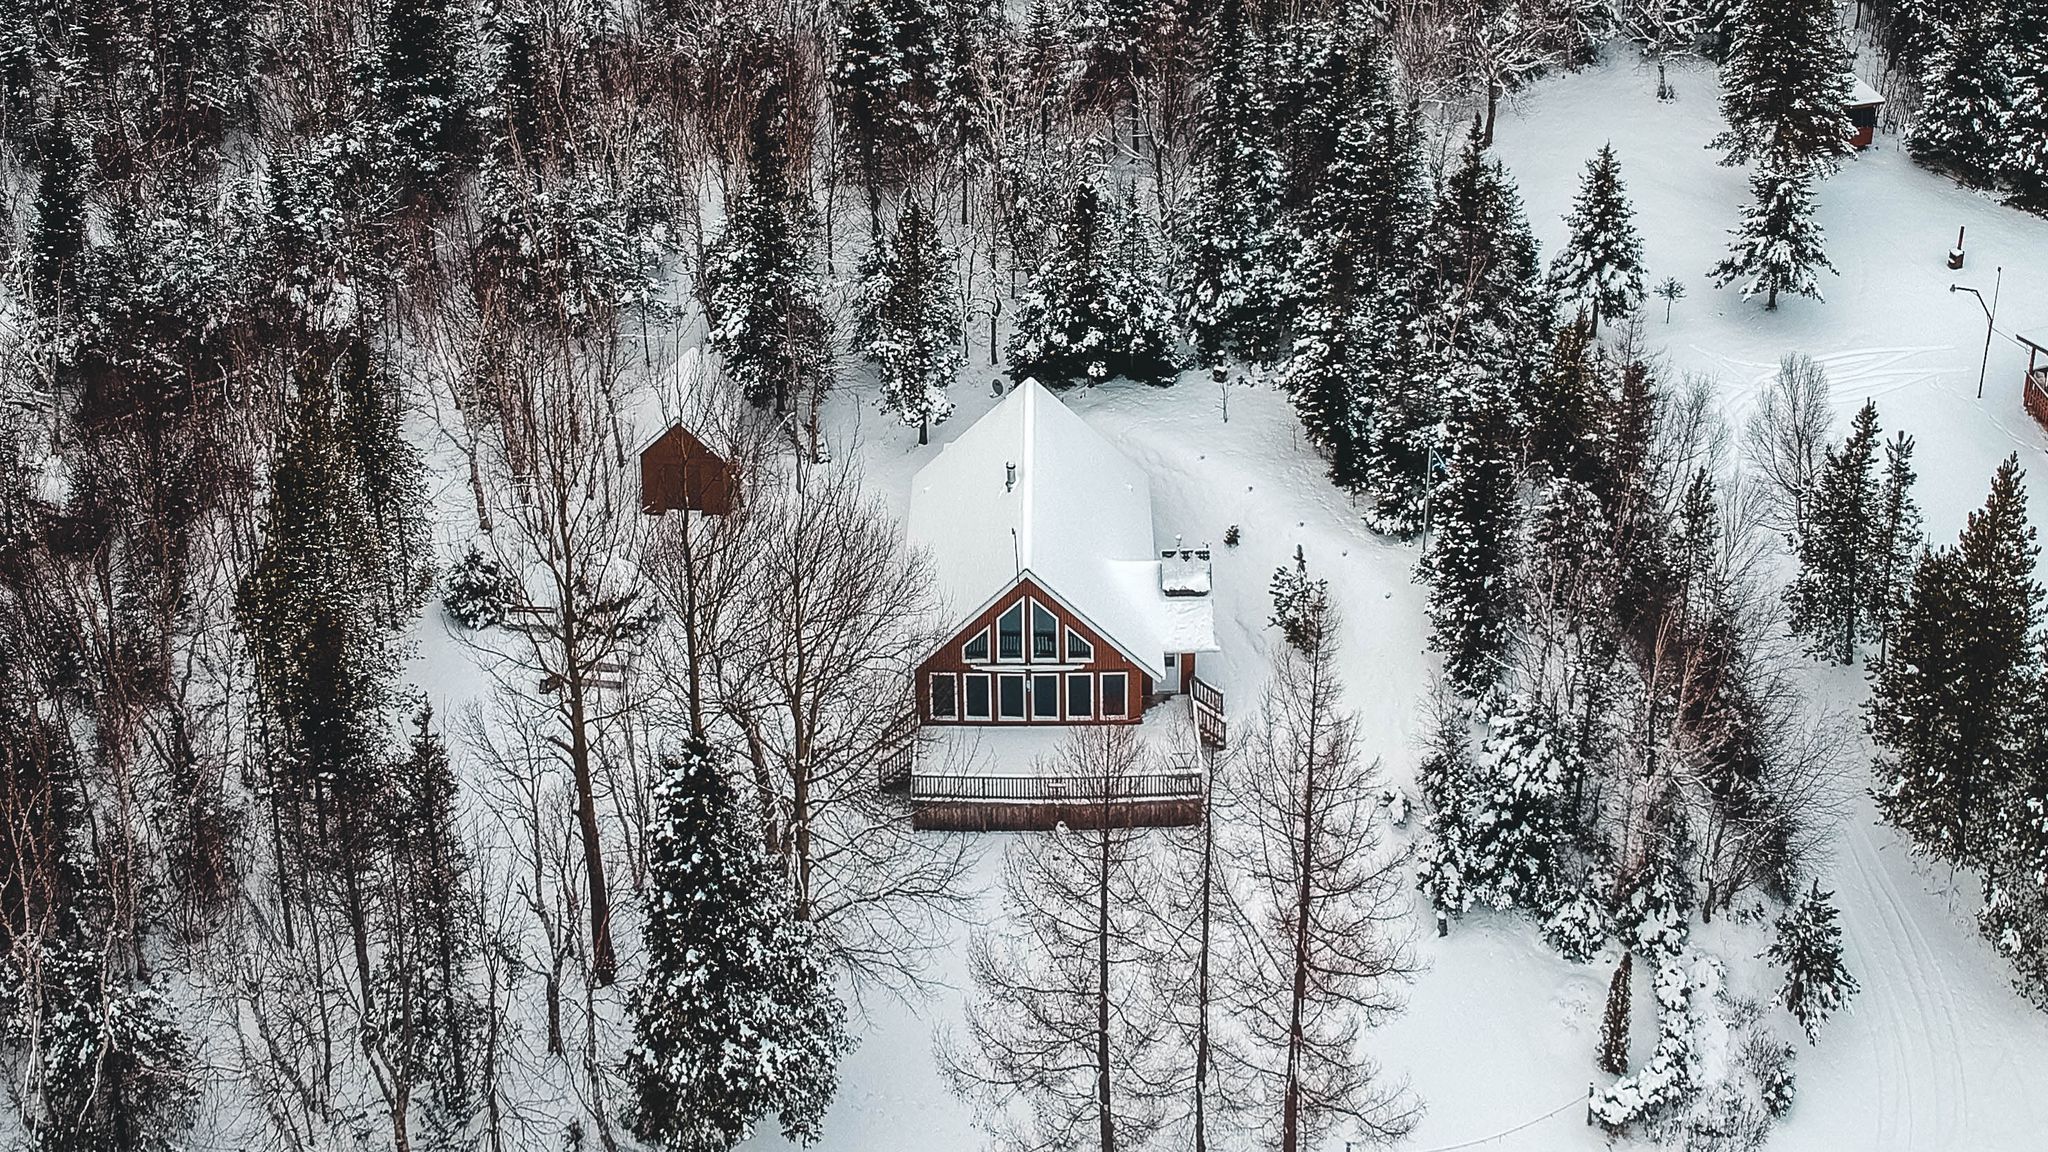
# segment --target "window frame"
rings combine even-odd
[[[1060,644],[1062,624],[1060,617],[1036,597],[1029,599],[1029,611],[1026,616],[1029,627],[1029,661],[1039,663],[1058,663],[1060,659]],[[1040,654],[1038,642],[1041,636],[1038,625],[1042,622],[1048,624],[1049,639],[1048,650],[1044,655]]]
[[[1098,703],[1098,709],[1102,719],[1128,719],[1130,715],[1130,674],[1124,671],[1115,671],[1102,673],[1099,678],[1101,682]],[[1113,713],[1108,706],[1110,693],[1108,685],[1113,678],[1122,685],[1118,693],[1121,698],[1121,707]]]
[[[996,674],[996,694],[993,702],[997,721],[1007,723],[1028,722],[1030,717],[1029,687],[1029,675],[1023,671],[1006,672]],[[1017,702],[1019,707],[1017,713],[1013,715],[1008,711],[1005,687],[1012,681],[1018,686]]]
[[[1064,675],[1063,690],[1065,694],[1066,715],[1069,719],[1084,720],[1091,720],[1095,718],[1096,700],[1093,675],[1087,672],[1069,672]],[[1076,710],[1073,706],[1074,688],[1077,683],[1082,685],[1088,700],[1086,710]]]
[[[984,627],[965,640],[961,647],[961,657],[964,663],[977,664],[989,662],[990,641],[990,628]],[[982,648],[979,656],[974,654],[973,649],[977,642]]]
[[[957,721],[961,719],[962,705],[958,673],[936,671],[930,674],[927,690],[928,714],[935,720]],[[947,688],[948,709],[942,713],[939,708],[939,688],[942,684]]]
[[[963,676],[962,707],[962,719],[969,721],[989,722],[994,719],[994,689],[991,673],[967,673]],[[985,705],[980,714],[976,714],[971,708],[972,689],[975,685],[981,688]]]
[[[1060,674],[1056,672],[1035,672],[1031,675],[1027,693],[1027,710],[1032,721],[1059,721],[1062,717],[1062,709]],[[1041,699],[1041,689],[1048,681],[1052,689],[1042,695],[1050,700],[1050,707],[1047,711]]]
[[[1095,659],[1095,645],[1072,626],[1068,625],[1066,629],[1066,644],[1065,653],[1067,662],[1089,663]]]
[[[1027,661],[1026,652],[1027,620],[1025,611],[1027,600],[1022,598],[998,613],[993,628],[995,635],[995,663],[1023,663]],[[1015,612],[1017,619],[1017,645],[1015,655],[1010,655],[1006,645],[1004,620]]]

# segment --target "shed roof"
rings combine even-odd
[[[1881,105],[1886,102],[1885,98],[1870,84],[1861,77],[1851,74],[1853,92],[1848,107],[1857,107]]]
[[[927,463],[913,479],[907,527],[910,541],[932,558],[940,594],[960,620],[977,613],[1028,573],[1156,678],[1163,678],[1166,651],[1215,651],[1213,610],[1207,598],[1166,598],[1160,587],[1160,556],[1155,549],[1149,484],[1145,473],[1035,380],[1027,379]],[[1016,465],[1015,483],[1009,484],[1007,466]]]
[[[2014,334],[2017,341],[2026,346],[2040,352],[2048,352],[2048,328],[2032,333],[2018,332]]]

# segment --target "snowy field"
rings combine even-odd
[[[1584,161],[1605,141],[1618,149],[1653,283],[1675,275],[1687,288],[1665,325],[1662,300],[1651,300],[1649,335],[1674,370],[1711,376],[1730,425],[1738,427],[1784,353],[1807,352],[1828,368],[1840,417],[1875,398],[1887,432],[1903,429],[1918,439],[1919,497],[1931,539],[1951,540],[2005,455],[2017,449],[2029,474],[2035,524],[2048,524],[2048,436],[2020,409],[2023,352],[2004,334],[1993,341],[1984,399],[1975,398],[1984,319],[1973,300],[1947,290],[1953,275],[1990,293],[1994,266],[2004,265],[2000,329],[2048,331],[2048,221],[2016,213],[1914,167],[1888,135],[1820,189],[1820,217],[1839,276],[1822,278],[1828,301],[1788,300],[1772,313],[1707,279],[1748,194],[1742,171],[1721,167],[1705,143],[1721,128],[1712,71],[1679,71],[1675,103],[1654,99],[1655,75],[1625,62],[1546,82],[1504,111],[1496,147],[1516,178],[1538,238],[1553,248]],[[1849,963],[1864,989],[1797,1059],[1798,1098],[1772,1148],[2018,1151],[2048,1147],[2048,1017],[2023,1003],[1971,922],[1973,885],[1914,859],[1865,798],[1867,754],[1848,765],[1852,802],[1821,875],[1844,912]],[[1215,544],[1218,658],[1203,663],[1239,714],[1259,690],[1268,654],[1268,577],[1300,545],[1345,614],[1342,666],[1367,753],[1381,758],[1396,785],[1410,786],[1433,658],[1425,653],[1424,588],[1412,577],[1418,549],[1372,536],[1299,438],[1292,409],[1269,388],[1232,386],[1225,423],[1217,384],[1193,373],[1171,390],[1114,385],[1066,399],[1151,474],[1160,539]],[[1405,1149],[1573,1150],[1609,1146],[1583,1118],[1610,958],[1579,967],[1558,958],[1526,920],[1474,914],[1438,940],[1416,916],[1417,951],[1427,966],[1411,989],[1409,1009],[1368,1041],[1388,1075],[1405,1078],[1428,1109]],[[928,1000],[867,999],[820,1148],[965,1152],[986,1142],[937,1073],[933,1032],[957,1026],[964,983],[965,927],[960,927]],[[925,448],[859,397],[834,402],[837,452],[859,455],[869,478],[901,512],[914,471],[991,404],[984,348],[979,342],[953,417]],[[430,622],[415,676],[450,716],[476,679],[467,654]],[[1735,985],[1762,995],[1764,929],[1716,922],[1694,941],[1726,962]],[[1811,670],[1816,707],[1853,711],[1863,698],[1862,669]],[[1654,1040],[1646,964],[1637,974],[1636,1061]],[[1960,224],[1969,227],[1969,268],[1952,275],[1943,260]],[[991,882],[1006,838],[985,836],[979,877]],[[1243,531],[1239,548],[1220,547],[1231,524]]]

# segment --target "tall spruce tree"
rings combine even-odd
[[[1431,499],[1428,530],[1433,534],[1425,563],[1430,583],[1428,608],[1432,647],[1443,655],[1448,679],[1468,695],[1478,696],[1499,681],[1512,635],[1517,597],[1513,591],[1522,521],[1517,470],[1517,432],[1511,402],[1501,381],[1471,365],[1462,365],[1451,373],[1442,455],[1446,477]]]
[[[1818,271],[1834,271],[1824,252],[1824,233],[1813,217],[1812,175],[1804,167],[1768,157],[1751,179],[1753,203],[1745,210],[1742,225],[1732,232],[1731,252],[1711,273],[1720,287],[1741,280],[1744,300],[1764,293],[1767,310],[1776,310],[1780,293],[1786,292],[1819,300]]]
[[[2027,519],[2022,471],[2014,454],[1997,469],[1985,507],[1971,514],[1957,545],[1923,554],[1889,654],[1880,667],[1868,708],[1872,734],[1878,747],[1876,797],[1886,819],[1909,833],[1921,849],[1954,865],[1981,866],[1999,829],[1998,815],[2030,752],[2042,668],[2039,636],[2043,591],[2031,578],[2039,548]]]
[[[1766,957],[1783,968],[1786,975],[1779,999],[1801,1025],[1811,1044],[1823,1023],[1860,988],[1842,960],[1841,932],[1831,894],[1820,889],[1817,881],[1776,924],[1776,937],[1766,950]]]
[[[40,306],[49,311],[68,310],[87,244],[86,205],[88,162],[72,133],[65,101],[59,96],[40,138],[36,159],[38,181],[35,202],[35,220],[28,239],[31,289]]]
[[[726,371],[752,405],[787,414],[798,396],[822,381],[828,329],[819,300],[811,246],[813,220],[808,197],[792,177],[784,133],[785,95],[777,88],[762,97],[749,132],[748,182],[731,207],[726,230],[706,258],[705,283],[710,345],[724,358]]]
[[[636,1136],[670,1152],[722,1152],[747,1138],[759,1118],[774,1112],[787,1139],[815,1141],[835,1086],[838,1059],[849,1049],[844,1009],[834,993],[811,925],[795,919],[788,883],[745,820],[721,756],[695,739],[662,763],[654,792],[648,866],[647,973],[630,999],[635,1038],[625,1063],[634,1098],[628,1121]]]
[[[1793,632],[1805,637],[1814,656],[1842,664],[1853,664],[1857,642],[1877,635],[1870,613],[1872,583],[1881,569],[1884,557],[1878,553],[1882,492],[1873,470],[1879,442],[1878,414],[1874,403],[1868,401],[1854,418],[1850,433],[1841,445],[1829,450],[1819,474],[1798,543],[1800,573],[1787,590]]]
[[[1868,596],[1866,611],[1882,645],[1888,642],[1901,616],[1909,594],[1915,559],[1923,545],[1920,514],[1910,492],[1916,477],[1911,464],[1914,440],[1902,431],[1884,445],[1885,460],[1872,536],[1872,569],[1866,585]]]
[[[2033,212],[2048,214],[2048,0],[2011,0],[2013,76],[2011,108],[2003,123],[2004,177],[2014,205]]]
[[[1459,161],[1446,177],[1423,242],[1422,309],[1436,345],[1452,354],[1455,366],[1469,365],[1496,377],[1510,396],[1519,397],[1534,366],[1527,349],[1547,338],[1553,301],[1542,289],[1536,243],[1523,212],[1520,197],[1504,167],[1488,153],[1480,123],[1475,119]]]
[[[1846,109],[1852,90],[1849,56],[1838,31],[1836,0],[1737,0],[1731,18],[1732,34],[1728,57],[1721,70],[1723,111],[1728,127],[1714,142],[1726,151],[1726,163],[1740,164],[1767,159],[1814,174],[1830,172],[1838,160],[1849,153],[1851,128]]]
[[[381,88],[385,132],[391,149],[389,160],[401,194],[423,206],[444,204],[471,134],[461,66],[461,45],[469,31],[463,26],[467,10],[451,0],[389,0],[385,12]]]
[[[1142,215],[1131,197],[1120,221],[1094,185],[1085,183],[1076,191],[1059,228],[1054,248],[1033,275],[1008,347],[1014,376],[1034,378],[1056,389],[1118,377],[1151,383],[1168,383],[1177,371],[1169,325],[1170,314],[1159,287],[1159,270]]]
[[[1958,5],[1938,27],[1938,49],[1921,81],[1923,97],[1906,143],[1915,160],[1944,170],[1973,186],[1988,187],[1996,181],[2007,152],[2002,127],[2012,106],[2016,62],[2007,38],[2002,4]]]
[[[839,5],[837,58],[832,75],[832,103],[843,133],[843,148],[868,194],[873,230],[881,232],[881,187],[907,176],[936,141],[938,111],[946,76],[940,19],[925,0],[844,0]]]
[[[1276,356],[1282,327],[1274,303],[1279,293],[1279,159],[1272,146],[1273,117],[1260,64],[1263,58],[1240,0],[1226,0],[1216,17],[1207,107],[1199,132],[1191,201],[1182,230],[1178,306],[1199,363],[1216,364],[1227,354],[1264,364]]]
[[[1645,297],[1641,241],[1636,231],[1612,144],[1604,144],[1594,158],[1589,160],[1570,214],[1566,217],[1570,238],[1550,269],[1550,281],[1568,311],[1577,306],[1587,312],[1593,334],[1597,334],[1602,320],[1616,320],[1636,310]]]
[[[942,240],[932,211],[913,195],[901,213],[893,240],[879,241],[868,259],[856,308],[855,337],[863,352],[878,366],[882,407],[918,430],[920,445],[927,442],[929,425],[947,419],[954,406],[946,391],[962,367],[960,318],[953,294],[952,257]]]

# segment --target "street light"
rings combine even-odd
[[[1949,290],[1953,293],[1958,291],[1967,292],[1974,296],[1986,315],[1987,329],[1982,358],[1980,362],[1980,376],[1977,391],[1977,399],[1982,399],[1986,374],[1988,367],[1988,355],[1994,332],[1995,316],[2002,284],[2002,266],[1998,266],[1995,273],[1994,294],[1990,303],[1986,304],[1980,292],[1974,288],[1951,283]]]

